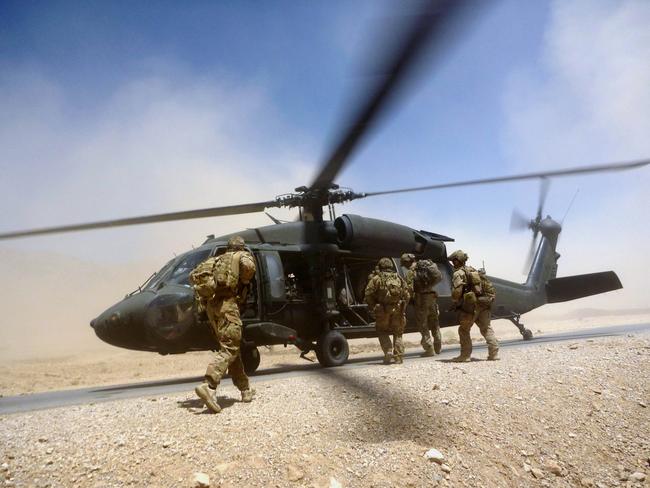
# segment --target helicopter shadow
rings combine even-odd
[[[354,403],[350,408],[351,427],[346,429],[340,424],[334,424],[330,427],[336,430],[335,434],[343,440],[349,441],[351,435],[356,437],[358,441],[374,444],[379,444],[392,441],[410,441],[423,447],[439,444],[442,439],[449,439],[448,426],[458,423],[453,414],[433,400],[437,392],[432,391],[431,400],[414,395],[407,386],[401,387],[389,371],[396,366],[387,366],[379,363],[376,365],[387,369],[387,375],[381,377],[390,380],[378,383],[376,378],[366,378],[348,374],[344,371],[339,371],[332,369],[323,370],[323,375],[340,384],[351,391],[354,398],[363,404],[359,412],[354,410]]]
[[[190,398],[185,400],[177,401],[178,408],[183,408],[189,411],[195,415],[213,415],[214,413],[209,410],[201,399],[197,398]],[[217,401],[223,410],[231,407],[236,403],[240,403],[236,400],[225,396],[218,396]],[[196,410],[203,409],[200,411]]]
[[[451,358],[447,359],[439,359],[435,361],[437,362],[444,363],[446,364],[459,365],[475,363],[480,362],[485,362],[488,360],[479,358],[471,357],[470,361],[464,362],[459,362],[455,361]]]

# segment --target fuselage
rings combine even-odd
[[[278,325],[294,331],[301,341],[315,341],[325,328],[335,328],[350,338],[375,336],[374,324],[363,301],[363,294],[368,275],[374,268],[378,259],[385,256],[392,258],[399,273],[406,273],[399,265],[399,255],[408,251],[421,258],[432,259],[442,272],[443,279],[436,287],[442,327],[457,325],[457,313],[451,310],[451,277],[453,270],[447,259],[445,242],[452,240],[447,237],[380,220],[344,215],[335,221],[317,222],[293,222],[246,230],[236,234],[244,238],[257,263],[257,274],[242,318],[245,325],[244,337],[257,345],[287,342],[287,332],[277,334]],[[215,342],[206,325],[195,312],[193,291],[189,283],[189,272],[209,256],[223,252],[230,235],[208,238],[201,246],[171,260],[138,291],[108,309],[91,323],[96,333],[102,340],[120,347],[171,353],[215,348]],[[525,313],[540,304],[539,292],[529,286],[492,277],[497,291],[497,299],[494,307],[495,315],[506,318],[515,313]],[[407,331],[416,331],[414,312],[411,305],[407,310]],[[345,292],[345,303],[340,299]]]

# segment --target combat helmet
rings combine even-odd
[[[228,250],[230,250],[239,251],[244,249],[245,242],[243,238],[240,236],[234,236],[229,239],[227,245]]]
[[[381,258],[378,263],[378,267],[379,271],[394,271],[393,263],[390,258]]]
[[[405,267],[409,267],[413,262],[415,259],[415,255],[410,253],[405,253],[401,255],[400,260],[400,264]]]
[[[450,255],[448,256],[448,260],[451,261],[457,260],[458,261],[462,264],[464,265],[468,259],[468,255],[460,249],[455,251]]]

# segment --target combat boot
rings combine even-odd
[[[199,398],[201,398],[208,409],[215,413],[219,413],[221,410],[221,408],[217,401],[216,396],[216,390],[209,387],[208,383],[204,383],[195,387],[195,392]]]
[[[425,349],[423,353],[421,353],[421,357],[431,357],[435,355],[435,353],[434,348],[430,347],[430,348]]]
[[[249,389],[241,391],[241,401],[245,403],[249,403],[252,401],[254,396],[256,392],[257,391],[253,389]]]
[[[389,365],[392,363],[393,359],[393,355],[390,353],[385,353],[384,355],[383,364],[385,365]]]
[[[403,364],[403,360],[402,356],[395,356],[395,364]]]
[[[472,357],[460,355],[451,359],[452,362],[470,362]]]
[[[489,351],[487,359],[489,361],[494,361],[499,360],[498,352],[498,348],[496,351]]]
[[[441,349],[442,345],[440,342],[434,342],[434,350],[435,354],[439,354],[441,353]]]

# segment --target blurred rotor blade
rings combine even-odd
[[[4,233],[0,234],[0,240],[31,236],[47,234],[51,234],[124,226],[183,220],[260,212],[268,207],[277,206],[275,201],[263,202],[210,208],[144,216],[97,222],[51,227],[27,230]]]
[[[531,241],[531,245],[528,252],[524,266],[523,272],[524,276],[528,274],[534,258],[537,245],[538,231],[536,230],[533,235],[533,237]]]
[[[515,231],[527,229],[529,228],[529,219],[522,213],[518,210],[514,209],[511,216],[510,230]]]
[[[542,217],[543,209],[548,193],[550,185],[550,181],[546,176],[541,179],[540,187],[539,200],[537,212],[536,217],[537,222],[541,221]]]
[[[427,47],[435,45],[442,50],[445,41],[453,31],[453,26],[464,11],[473,11],[483,3],[475,0],[426,0],[419,5],[419,10],[409,21],[401,36],[376,65],[381,69],[373,73],[373,79],[367,89],[367,95],[362,95],[360,103],[353,108],[347,121],[341,130],[310,188],[328,189],[355,149],[357,149],[363,137],[368,135],[386,113],[391,103],[394,103],[411,78]]]
[[[602,172],[609,172],[629,170],[639,168],[650,164],[650,159],[646,159],[637,161],[580,167],[552,171],[532,173],[491,178],[471,180],[400,189],[363,193],[365,197],[411,192],[441,189],[465,186],[470,186],[533,179],[560,177],[583,174]]]

